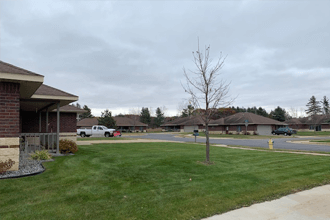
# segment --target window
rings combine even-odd
[[[241,126],[237,126],[237,132],[241,132]]]

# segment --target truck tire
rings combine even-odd
[[[108,133],[105,133],[105,137],[110,137],[110,133],[106,132]]]
[[[86,134],[83,132],[81,132],[80,135],[82,138],[86,137]]]

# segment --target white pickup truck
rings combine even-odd
[[[77,135],[80,135],[81,137],[98,136],[113,137],[114,135],[115,129],[108,128],[104,126],[100,125],[95,125],[91,128],[93,129],[77,129]]]

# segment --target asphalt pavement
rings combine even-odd
[[[274,143],[274,149],[302,150],[311,151],[330,152],[330,146],[325,145],[292,143],[287,141],[300,141],[314,139],[329,139],[329,137],[309,137],[307,138],[279,138],[273,139]],[[210,138],[210,143],[214,144],[235,145],[240,145],[244,146],[255,147],[268,148],[268,139],[228,139],[214,138]],[[195,142],[195,137],[178,137],[179,134],[157,133],[150,133],[150,134],[135,136],[133,135],[129,137],[143,139],[150,139],[165,140],[172,141],[191,142]],[[198,137],[196,142],[205,143],[205,137]]]

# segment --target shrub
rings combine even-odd
[[[64,139],[65,140],[60,140],[59,143],[59,148],[60,152],[65,154],[70,153],[76,153],[78,151],[78,147],[76,143],[75,142],[70,140]]]
[[[227,134],[231,135],[234,133],[230,132]]]
[[[31,154],[32,159],[37,160],[46,160],[51,159],[51,155],[49,154],[47,150],[41,150],[39,151],[35,151],[35,153]]]
[[[250,135],[250,132],[244,132],[244,135]]]
[[[253,135],[257,135],[259,134],[255,131],[254,130]]]
[[[0,174],[2,174],[6,172],[8,170],[13,166],[14,163],[15,165],[15,161],[14,161],[10,159],[6,160],[8,161],[2,162],[0,160]]]

